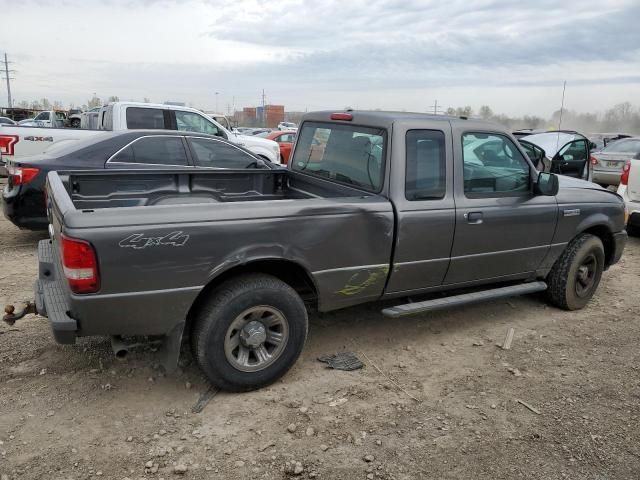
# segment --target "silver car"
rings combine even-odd
[[[640,158],[640,137],[633,137],[615,141],[608,144],[605,148],[598,152],[592,153],[593,173],[593,181],[604,186],[613,185],[618,186],[624,165],[629,160],[633,158]]]

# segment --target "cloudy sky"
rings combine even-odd
[[[495,111],[512,115],[533,114],[547,116],[559,107],[564,79],[567,83],[566,107],[580,111],[600,111],[626,99],[640,105],[640,0],[538,0],[534,2],[499,0],[173,0],[20,0],[4,0],[0,28],[0,52],[7,52],[16,71],[12,87],[15,101],[43,98],[82,105],[95,93],[102,98],[117,94],[122,100],[183,101],[204,109],[214,109],[218,94],[218,110],[258,104],[264,87],[268,103],[284,103],[289,111],[341,107],[396,109],[426,111],[437,100],[442,107],[489,104]],[[6,106],[6,86],[0,85],[0,106]]]

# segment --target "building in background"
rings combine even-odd
[[[257,127],[276,128],[279,123],[285,120],[285,109],[283,105],[265,105],[264,107],[260,106],[256,107],[245,107],[240,111],[236,111],[234,114],[234,120],[238,126],[249,127]]]

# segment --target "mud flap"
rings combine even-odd
[[[183,334],[185,326],[185,322],[178,324],[164,337],[162,345],[159,351],[160,359],[160,363],[167,374],[174,373],[178,367],[178,361],[180,356]]]

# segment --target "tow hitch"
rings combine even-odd
[[[15,305],[6,305],[4,309],[5,314],[1,319],[10,326],[14,325],[16,321],[22,318],[28,314],[36,314],[36,306],[34,302],[30,302],[25,305],[23,309],[17,313],[15,313]]]

